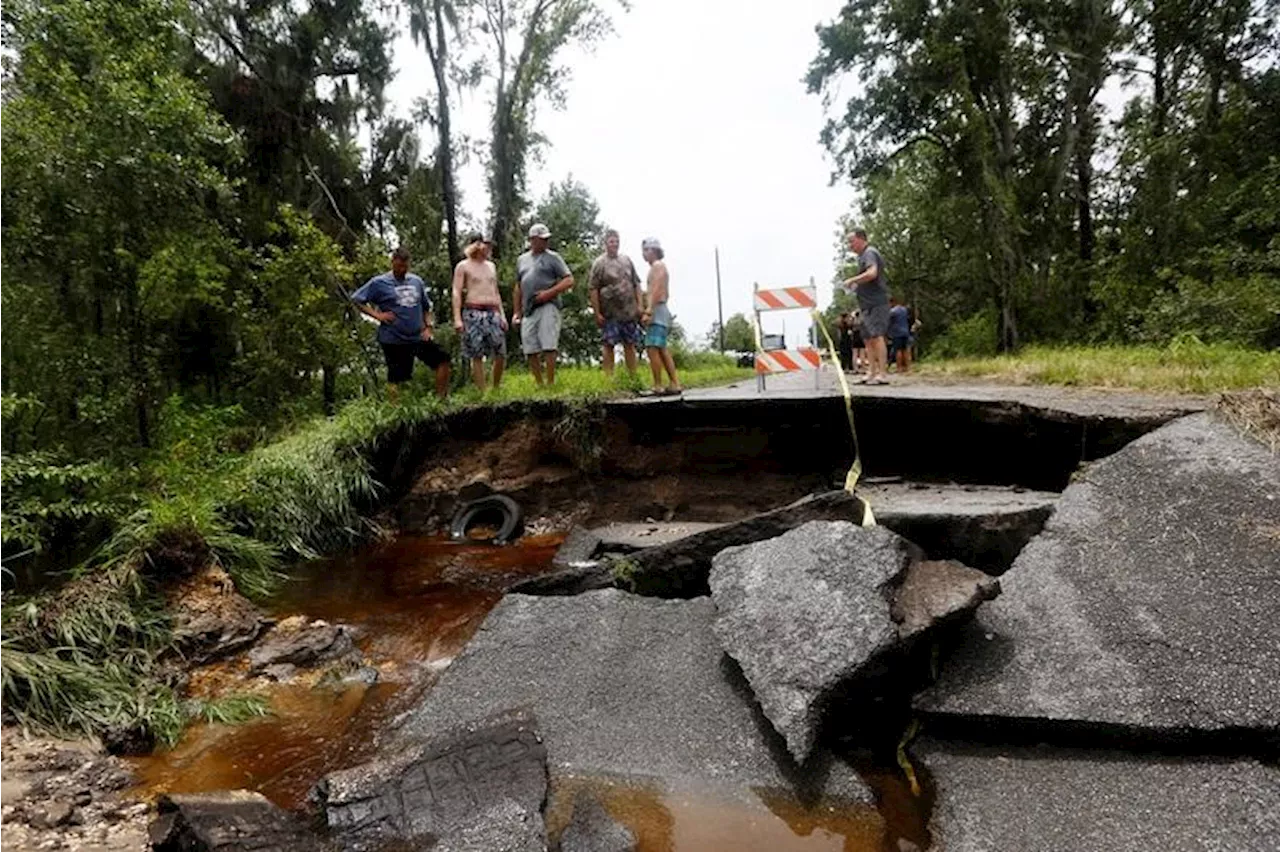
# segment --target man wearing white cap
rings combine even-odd
[[[554,384],[555,364],[561,325],[560,295],[573,287],[574,279],[563,258],[547,247],[551,233],[545,224],[536,223],[529,230],[529,250],[518,257],[516,264],[517,277],[513,294],[513,322],[520,325],[522,346],[537,384],[543,385],[544,368],[546,384]]]
[[[668,347],[668,336],[674,320],[667,304],[669,293],[669,275],[664,259],[664,252],[657,238],[647,238],[641,242],[643,259],[651,266],[646,277],[648,307],[641,320],[647,328],[644,343],[647,350],[654,382],[654,393],[661,395],[678,395],[682,392],[673,359]],[[669,380],[667,387],[662,389],[662,376],[664,367]]]

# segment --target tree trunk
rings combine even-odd
[[[439,141],[438,160],[441,169],[442,183],[442,197],[447,230],[447,248],[451,268],[463,259],[458,242],[456,179],[452,147],[450,106],[449,106],[447,73],[448,55],[446,43],[443,10],[443,0],[432,0],[435,29],[435,46],[433,51],[430,37],[425,39],[435,78],[437,94],[437,108],[439,123]]]
[[[1094,258],[1095,238],[1092,215],[1092,157],[1095,139],[1095,123],[1090,102],[1077,103],[1075,120],[1078,128],[1075,153],[1076,198],[1079,247],[1079,258],[1089,264]]]
[[[332,416],[336,409],[336,378],[337,370],[335,366],[330,364],[323,364],[321,368],[322,372],[322,386],[323,412],[325,416]]]

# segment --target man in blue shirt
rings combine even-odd
[[[361,311],[379,322],[378,336],[387,364],[388,398],[393,404],[398,402],[399,385],[412,377],[415,359],[422,360],[436,375],[436,394],[442,398],[448,394],[450,375],[450,358],[447,352],[433,340],[432,304],[421,278],[409,272],[410,253],[402,247],[396,249],[391,256],[391,271],[371,278],[350,297]]]

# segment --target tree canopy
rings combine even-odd
[[[821,139],[837,163],[837,178],[855,181],[864,191],[857,215],[889,262],[892,286],[932,317],[934,334],[954,326],[991,329],[969,337],[986,348],[1013,349],[1024,341],[1165,340],[1182,333],[1258,346],[1280,346],[1280,232],[1274,212],[1280,172],[1280,57],[1274,0],[1217,0],[1196,4],[1136,0],[951,0],[927,5],[904,0],[854,0],[818,32],[820,47],[807,76],[809,91],[822,94],[830,117]],[[1108,85],[1130,97],[1122,112],[1109,114],[1101,94]]]

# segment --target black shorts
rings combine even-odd
[[[381,343],[387,366],[387,381],[391,384],[398,384],[409,381],[412,376],[415,358],[421,361],[433,370],[450,361],[450,355],[438,344],[434,340],[400,344]]]

